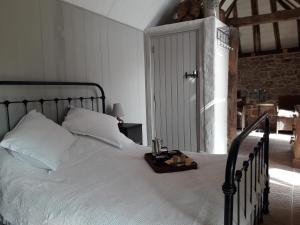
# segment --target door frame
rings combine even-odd
[[[153,81],[154,83],[153,68],[153,53],[152,38],[162,36],[186,32],[195,31],[199,34],[200,29],[206,18],[204,19],[200,19],[191,21],[183,22],[155,27],[150,28],[146,29],[144,34],[145,44],[145,58],[146,92],[146,105],[147,127],[147,135],[148,145],[151,145],[151,140],[155,135],[154,126],[155,128],[154,105],[154,86]],[[199,66],[200,62],[199,61],[199,57],[197,56],[196,64],[197,70],[201,72]],[[198,144],[198,128],[197,131],[197,147],[199,147]],[[198,112],[199,105],[197,100],[197,104],[196,108]],[[197,35],[197,43],[199,43],[199,35]],[[198,124],[198,113],[197,114],[196,119]],[[196,92],[197,96],[199,91]],[[198,85],[199,82],[197,82],[197,87]],[[199,90],[198,86],[197,90]]]

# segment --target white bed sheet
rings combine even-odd
[[[65,162],[63,166],[56,171],[49,174],[42,170],[36,169],[22,162],[18,161],[3,151],[0,151],[0,182],[2,194],[1,199],[0,212],[6,220],[15,225],[142,225],[223,225],[224,196],[221,189],[224,178],[224,170],[227,156],[222,155],[190,154],[199,165],[199,169],[177,173],[161,174],[154,173],[144,160],[143,155],[149,148],[127,142],[122,149],[117,149],[101,142],[87,137],[78,137],[70,151],[70,160]],[[249,224],[249,217],[247,222],[243,220],[241,224]]]

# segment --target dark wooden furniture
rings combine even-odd
[[[300,168],[300,120],[298,116],[296,119],[296,125],[295,138],[295,142],[293,148],[293,166],[297,168]]]
[[[296,105],[300,105],[300,95],[283,95],[278,97],[278,108],[281,109],[294,111]]]
[[[121,133],[122,133],[130,139],[134,141],[136,143],[142,145],[142,124],[128,123],[119,123],[119,128]]]
[[[292,95],[286,95],[282,96],[279,96],[278,99],[278,109],[281,110],[295,111],[295,107],[296,105],[300,105],[300,95],[290,96]],[[294,117],[286,116],[278,116],[278,122],[277,120],[278,125],[277,129],[277,133],[281,132],[285,132],[293,133],[295,128],[295,119]]]
[[[297,168],[300,168],[300,117],[298,116],[299,117],[295,117],[295,131],[294,136],[295,134],[295,140],[293,148],[293,166]],[[299,115],[300,111],[300,105],[296,105],[296,107],[295,108]]]
[[[274,133],[277,132],[277,108],[276,104],[272,103],[261,103],[259,104],[249,104],[245,105],[245,125],[246,127],[250,125],[260,116],[266,112],[267,112],[269,117],[270,123],[270,131]],[[260,126],[259,129],[261,128]]]

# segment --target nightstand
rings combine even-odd
[[[121,133],[122,133],[130,139],[134,141],[136,143],[142,145],[142,124],[128,123],[119,123],[119,129]]]

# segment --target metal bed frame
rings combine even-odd
[[[47,102],[54,102],[56,110],[56,122],[59,123],[59,115],[58,102],[67,102],[70,106],[73,101],[80,101],[81,107],[83,107],[83,101],[90,100],[92,105],[92,110],[94,110],[94,104],[97,104],[96,110],[99,111],[99,108],[97,102],[100,99],[102,103],[102,112],[105,113],[105,94],[103,88],[99,84],[87,82],[58,82],[36,81],[0,81],[0,86],[58,86],[56,87],[63,86],[77,86],[92,87],[96,87],[100,92],[102,96],[80,97],[69,97],[63,98],[43,99],[45,98],[31,100],[25,99],[18,101],[13,101],[7,100],[0,102],[0,105],[4,105],[6,110],[7,121],[7,125],[9,132],[11,129],[9,107],[9,106],[13,104],[24,104],[24,116],[28,111],[28,103],[39,103],[41,107],[41,111],[44,115],[44,104]]]
[[[268,209],[269,203],[268,199],[269,189],[269,144],[269,123],[268,114],[266,113],[260,117],[250,126],[243,131],[232,143],[227,160],[225,178],[225,182],[222,188],[225,196],[224,217],[224,225],[233,225],[234,198],[236,194],[237,204],[237,225],[240,225],[241,210],[240,197],[240,184],[244,176],[244,210],[242,215],[246,217],[251,215],[247,215],[247,204],[248,200],[252,204],[253,200],[252,191],[259,197],[258,205],[253,205],[254,219],[254,225],[258,225],[262,221],[263,213],[268,213]],[[71,97],[47,99],[42,98],[40,99],[31,100],[26,99],[14,101],[6,100],[0,102],[0,106],[4,104],[6,113],[8,131],[11,130],[10,119],[10,112],[9,108],[11,104],[24,104],[24,114],[26,114],[28,110],[27,103],[39,103],[43,114],[44,112],[44,104],[47,102],[54,102],[56,109],[56,122],[59,123],[59,117],[58,102],[66,102],[70,105],[72,101],[80,101],[82,108],[84,100],[90,100],[92,104],[92,110],[94,110],[94,104],[98,103],[98,100],[101,100],[102,112],[105,113],[105,94],[103,89],[99,84],[86,82],[58,82],[36,81],[0,81],[0,86],[74,86],[96,87],[100,92],[101,96],[83,97]],[[242,169],[236,170],[236,165],[240,146],[243,141],[251,132],[259,127],[263,122],[265,125],[264,136],[260,140],[250,155],[248,160],[244,161]],[[257,187],[257,183],[261,183],[260,179],[261,175],[265,177],[264,191],[261,193]],[[0,224],[10,225],[0,214]],[[247,176],[249,167],[250,165],[250,184],[247,185]],[[248,185],[250,192],[250,199],[247,199],[248,193],[247,195]],[[99,107],[97,107],[97,111],[99,111]]]
[[[59,123],[59,102],[66,102],[70,106],[72,102],[79,101],[82,108],[83,106],[83,102],[87,100],[91,100],[91,109],[99,112],[98,101],[101,100],[102,112],[104,113],[106,112],[105,107],[105,103],[106,97],[103,89],[100,85],[96,83],[86,82],[59,82],[37,81],[0,81],[0,86],[55,86],[60,87],[65,86],[72,86],[77,87],[75,86],[88,87],[95,87],[100,92],[101,96],[98,96],[97,93],[93,96],[85,97],[67,97],[63,98],[59,97],[50,99],[49,98],[33,99],[26,99],[14,101],[8,100],[0,101],[0,106],[3,105],[5,106],[6,118],[8,131],[12,130],[11,129],[10,116],[10,106],[13,104],[24,104],[24,116],[28,111],[28,103],[36,103],[40,104],[41,111],[44,115],[44,104],[48,102],[54,102],[56,110],[56,123]],[[12,225],[8,221],[7,222],[0,213],[0,225]]]
[[[244,193],[243,193],[244,202],[242,215],[246,218],[252,215],[247,215],[247,208],[248,202],[254,207],[250,210],[253,214],[253,224],[257,225],[263,222],[263,214],[269,214],[269,194],[270,190],[269,181],[269,137],[270,131],[268,114],[264,112],[253,124],[248,127],[238,136],[234,140],[231,145],[228,156],[227,161],[225,175],[225,181],[222,187],[225,196],[224,217],[224,225],[233,225],[234,197],[236,197],[237,211],[236,213],[237,225],[240,225],[241,211],[241,184],[242,178],[244,183]],[[241,169],[236,170],[236,165],[240,147],[242,143],[250,133],[258,128],[264,122],[264,134],[253,150],[249,155],[248,160],[243,161],[243,165]],[[262,192],[256,185],[261,183],[264,182],[264,187]],[[247,185],[247,180],[249,165],[250,167],[250,183]],[[257,200],[257,204],[253,204],[253,192],[255,193]],[[250,193],[250,196],[248,200],[248,189]],[[261,179],[263,176],[264,180]]]

